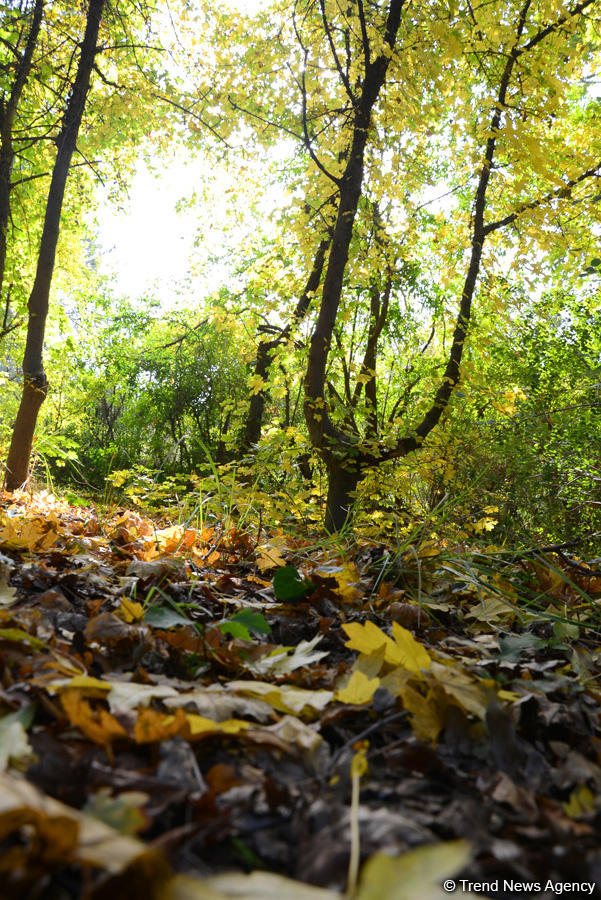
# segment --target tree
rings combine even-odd
[[[64,195],[72,156],[75,150],[97,51],[98,36],[105,0],[89,0],[85,28],[76,75],[65,110],[61,130],[56,140],[57,150],[48,196],[35,278],[28,304],[29,315],[26,345],[23,363],[23,392],[13,431],[7,462],[6,487],[11,492],[26,482],[37,416],[49,388],[43,361],[43,346],[50,291],[54,269]]]
[[[373,4],[358,0],[344,8],[324,1],[294,4],[294,26],[302,55],[297,75],[305,143],[316,171],[336,186],[336,212],[305,376],[305,418],[312,442],[327,467],[326,529],[339,529],[347,518],[358,482],[370,468],[418,450],[440,421],[461,377],[461,366],[485,246],[512,228],[506,245],[524,252],[568,245],[574,232],[572,208],[591,209],[585,185],[601,171],[601,147],[593,130],[586,146],[575,137],[575,117],[587,115],[588,101],[580,88],[580,110],[568,91],[576,91],[593,51],[586,35],[594,0],[584,0],[565,9],[552,2],[501,0],[479,7],[429,3],[410,7],[401,0]],[[361,252],[359,233],[367,198],[388,200],[396,230],[404,220],[407,234],[413,238],[418,204],[409,197],[416,183],[406,148],[413,137],[419,150],[434,149],[433,135],[439,140],[438,178],[452,176],[459,199],[452,236],[444,229],[448,252],[442,260],[453,269],[449,283],[460,295],[451,342],[442,374],[432,394],[409,426],[405,418],[378,431],[376,371],[377,339],[392,306],[386,283],[372,291],[364,364],[360,375],[372,412],[353,427],[351,391],[338,414],[327,386],[342,303],[349,290],[349,266]],[[392,172],[386,153],[404,162],[405,177]],[[384,270],[394,263],[395,254],[379,253]],[[323,91],[336,97],[324,111]],[[409,115],[405,96],[418,96]],[[436,231],[434,222],[425,236],[437,243]],[[438,249],[430,244],[430,260]]]
[[[209,459],[221,461],[236,407],[244,395],[245,379],[239,352],[239,336],[218,328],[208,316],[191,329],[184,321],[198,311],[191,309],[178,316],[160,314],[148,299],[144,305],[151,311],[124,306],[112,308],[106,328],[97,327],[89,342],[80,341],[75,352],[77,362],[69,390],[74,398],[68,406],[76,409],[63,427],[63,433],[75,439],[79,448],[78,467],[84,468],[88,482],[100,486],[112,466],[121,470],[141,465],[165,475],[186,475],[206,468]]]
[[[6,82],[3,86],[0,102],[0,305],[4,306],[3,321],[0,327],[0,337],[6,336],[16,325],[10,321],[10,291],[3,293],[7,253],[8,231],[11,214],[11,181],[16,152],[14,131],[20,102],[25,84],[30,75],[35,48],[38,40],[43,13],[44,0],[36,0],[30,10],[25,3],[18,9],[10,10],[10,26],[9,33],[14,30],[10,40],[4,39],[9,56],[3,68]],[[5,10],[4,23],[8,19]]]
[[[99,16],[92,5],[57,2],[45,5],[28,79],[22,92],[12,143],[15,163],[10,187],[10,223],[6,262],[6,281],[12,281],[6,293],[4,323],[0,331],[14,331],[28,296],[22,285],[27,285],[31,270],[27,343],[24,371],[25,384],[11,445],[7,485],[15,487],[25,481],[35,421],[48,389],[42,354],[51,283],[57,289],[55,274],[60,273],[62,283],[76,275],[75,268],[87,265],[84,213],[94,204],[93,181],[123,189],[134,164],[133,149],[151,133],[158,134],[157,147],[168,139],[170,114],[156,99],[157,81],[168,95],[171,86],[163,84],[163,69],[158,63],[161,50],[154,38],[154,7],[144,2],[126,5],[103,4],[95,39],[87,27]],[[13,50],[24,44],[27,23],[32,23],[31,0],[12,5],[6,16],[16,36],[9,41]],[[16,332],[6,344],[6,368],[11,378],[22,337]],[[88,33],[87,58],[81,53]],[[55,305],[55,320],[60,314],[60,302]],[[80,277],[82,284],[90,273],[86,270]],[[4,67],[5,73],[11,73],[13,63]],[[88,90],[91,79],[95,79],[94,91]],[[48,178],[51,188],[43,190]],[[65,305],[73,307],[72,298]]]

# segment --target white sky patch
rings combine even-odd
[[[220,165],[198,156],[191,160],[184,150],[176,147],[171,157],[164,160],[157,158],[152,169],[141,157],[128,191],[116,202],[108,198],[102,188],[98,189],[92,225],[99,253],[98,265],[101,274],[108,277],[116,294],[134,299],[148,297],[157,298],[163,307],[173,307],[180,300],[194,302],[207,297],[228,279],[228,250],[247,241],[257,230],[256,210],[250,208],[255,204],[265,220],[271,210],[283,204],[282,190],[270,191],[261,203],[261,191],[252,186],[263,183],[267,160],[263,157],[249,160],[244,168],[239,158],[229,167],[226,161]],[[274,0],[218,0],[221,4],[241,16],[252,16],[271,5]]]
[[[156,298],[164,308],[201,303],[225,284],[234,289],[235,250],[241,249],[246,256],[259,236],[273,234],[274,226],[269,216],[289,202],[290,198],[279,184],[270,184],[269,168],[280,164],[291,151],[289,143],[284,142],[266,154],[257,154],[244,160],[232,153],[229,165],[227,159],[220,163],[200,155],[191,160],[182,149],[166,161],[155,160],[155,173],[141,158],[128,192],[117,203],[106,198],[100,188],[95,224],[99,272],[110,279],[115,294],[133,299]]]
[[[190,170],[182,164],[174,167],[157,179],[142,162],[138,167],[129,190],[129,197],[124,197],[120,203],[101,202],[97,214],[101,274],[112,277],[117,294],[133,297],[162,294],[173,295],[186,274],[196,232],[196,224],[184,214],[175,212],[176,202],[189,185]]]
[[[228,6],[246,16],[251,16],[267,8],[272,4],[273,0],[219,0],[223,5]]]

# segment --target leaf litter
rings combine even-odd
[[[283,534],[257,547],[249,534],[217,527],[164,526],[127,509],[102,517],[94,508],[75,507],[46,493],[3,495],[0,510],[0,862],[4,897],[252,898],[334,898],[345,894],[363,900],[443,897],[446,877],[482,883],[478,896],[511,897],[506,882],[541,884],[537,897],[553,897],[549,883],[601,882],[601,709],[599,701],[601,577],[593,565],[555,555],[450,555],[431,546],[402,554],[360,540],[339,555]]]

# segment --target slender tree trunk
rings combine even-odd
[[[57,140],[57,150],[48,197],[35,279],[28,303],[29,314],[26,345],[23,363],[24,388],[14,427],[7,462],[6,487],[10,492],[22,486],[27,478],[37,416],[48,391],[48,384],[43,361],[43,346],[50,291],[54,268],[62,208],[69,169],[83,115],[96,53],[99,30],[105,0],[89,0],[85,31],[76,76],[66,107],[61,130]]]
[[[249,406],[242,443],[243,452],[247,451],[260,440],[267,392],[261,387],[257,392],[251,396]],[[252,375],[260,377],[265,383],[268,376],[269,370],[273,357],[275,341],[260,341],[257,348],[257,355]]]
[[[6,102],[0,99],[0,298],[2,297],[7,251],[8,231],[10,212],[11,179],[15,155],[13,140],[13,133],[16,115],[23,89],[31,71],[33,55],[37,42],[43,15],[44,0],[36,0],[32,13],[27,40],[23,52],[19,58],[9,97]],[[4,326],[8,327],[8,299]]]
[[[308,312],[313,297],[319,286],[323,270],[326,255],[331,239],[329,235],[322,239],[317,249],[310,274],[302,294],[299,299],[290,321],[272,340],[260,342],[257,349],[257,355],[253,370],[253,374],[260,377],[263,381],[267,380],[270,368],[276,349],[284,343],[290,337],[293,328],[301,322]],[[265,406],[267,398],[267,391],[261,389],[251,397],[242,442],[242,451],[245,452],[260,441]]]

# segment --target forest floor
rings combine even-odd
[[[556,553],[451,552],[432,543],[402,552],[360,539],[342,549],[280,534],[260,540],[234,529],[164,525],[129,509],[102,515],[92,507],[76,508],[44,492],[0,496],[0,655],[2,666],[0,737],[0,867],[3,898],[209,900],[228,897],[288,900],[351,897],[361,900],[435,900],[442,897],[539,898],[601,896],[601,574],[598,563]]]

